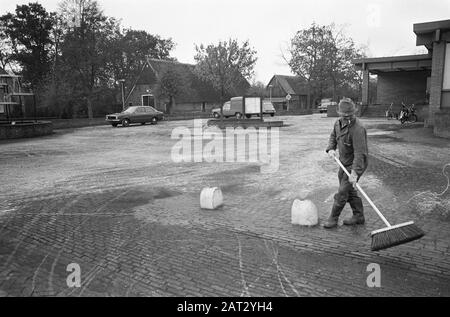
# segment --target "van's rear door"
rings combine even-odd
[[[261,98],[259,97],[245,97],[245,114],[260,114],[261,110]]]

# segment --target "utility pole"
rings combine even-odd
[[[121,89],[122,105],[122,111],[126,110],[125,109],[125,104],[124,93],[125,95],[124,89],[124,85],[125,81],[124,79],[120,79],[119,81],[121,85]]]

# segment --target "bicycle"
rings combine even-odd
[[[386,111],[385,113],[385,117],[389,120],[394,119],[398,119],[398,114],[394,113],[393,108],[393,103],[391,103],[389,107]]]
[[[412,123],[417,122],[418,118],[416,114],[415,113],[415,105],[413,104],[410,106],[409,107],[402,102],[402,109],[400,112],[400,114],[398,120],[400,120],[400,121],[402,125],[407,122],[408,122]]]

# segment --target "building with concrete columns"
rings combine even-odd
[[[435,135],[450,138],[450,20],[413,24],[413,30],[416,35],[416,46],[426,46],[429,54],[359,59],[354,61],[355,67],[363,72],[362,102],[363,112],[365,107],[370,109],[376,107],[383,112],[390,103],[400,106],[402,102],[406,104],[415,104],[420,116],[425,122],[426,126],[433,127]],[[378,75],[376,105],[369,105],[369,85],[370,75]]]

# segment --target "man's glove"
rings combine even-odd
[[[336,157],[336,151],[334,150],[330,150],[329,149],[328,154],[331,159],[335,159],[333,158]]]
[[[352,187],[356,188],[356,184],[358,179],[358,177],[357,173],[353,170],[352,169],[351,174],[349,178],[349,182],[354,186]]]

